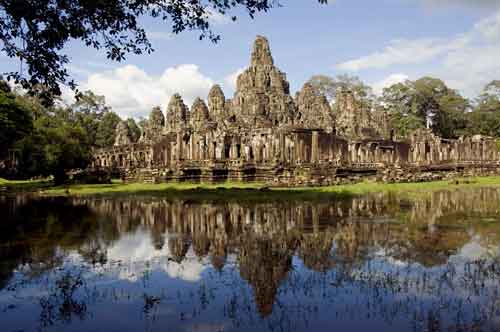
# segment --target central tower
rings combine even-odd
[[[292,123],[295,110],[294,102],[289,92],[289,84],[284,73],[275,67],[268,40],[262,36],[257,36],[253,46],[250,65],[237,79],[237,85],[233,100],[233,110],[238,120],[246,124],[255,128],[264,128]]]

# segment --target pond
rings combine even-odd
[[[113,198],[44,198],[21,195],[0,197],[0,331],[323,331],[500,331],[500,189],[480,188],[436,192],[415,196],[379,194],[341,199],[303,200],[184,200],[171,198],[137,196]]]

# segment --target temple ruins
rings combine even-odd
[[[326,98],[307,83],[292,97],[286,75],[276,67],[266,37],[258,36],[254,42],[250,65],[237,79],[236,90],[232,99],[227,99],[219,85],[213,85],[206,101],[198,97],[189,109],[179,94],[172,95],[165,115],[159,107],[153,109],[138,142],[132,143],[125,123],[118,125],[114,146],[97,150],[94,154],[93,166],[118,170],[126,180],[155,182],[192,180],[199,181],[222,181],[226,180],[259,181],[286,185],[309,184],[334,184],[366,177],[374,177],[384,181],[416,181],[438,178],[451,174],[470,174],[498,173],[500,169],[500,152],[494,139],[478,135],[451,140],[436,136],[429,130],[419,130],[404,138],[395,138],[389,124],[388,115],[382,110],[370,110],[361,106],[352,91],[338,90],[335,113]]]

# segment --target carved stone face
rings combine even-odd
[[[208,98],[208,103],[209,113],[214,115],[219,116],[224,113],[225,101],[225,97],[221,89],[218,85],[214,85],[216,86],[213,86],[209,93]]]
[[[198,129],[202,127],[209,119],[209,114],[208,109],[204,102],[204,101],[199,98],[197,98],[193,104],[191,111],[190,121],[192,126]]]
[[[171,98],[167,110],[167,123],[170,129],[178,128],[176,127],[186,122],[187,118],[187,107],[184,103],[180,95],[175,93]]]

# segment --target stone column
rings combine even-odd
[[[280,134],[279,138],[280,142],[280,161],[284,162],[285,160],[286,162],[286,151],[287,147],[285,143],[285,134],[281,133]]]
[[[177,145],[176,152],[176,158],[177,160],[181,160],[182,158],[182,151],[183,153],[182,144],[182,136],[180,132],[177,133],[177,138],[176,147]]]
[[[317,163],[319,160],[319,150],[318,137],[318,133],[317,131],[313,131],[312,133],[312,137],[311,156],[311,163]]]

